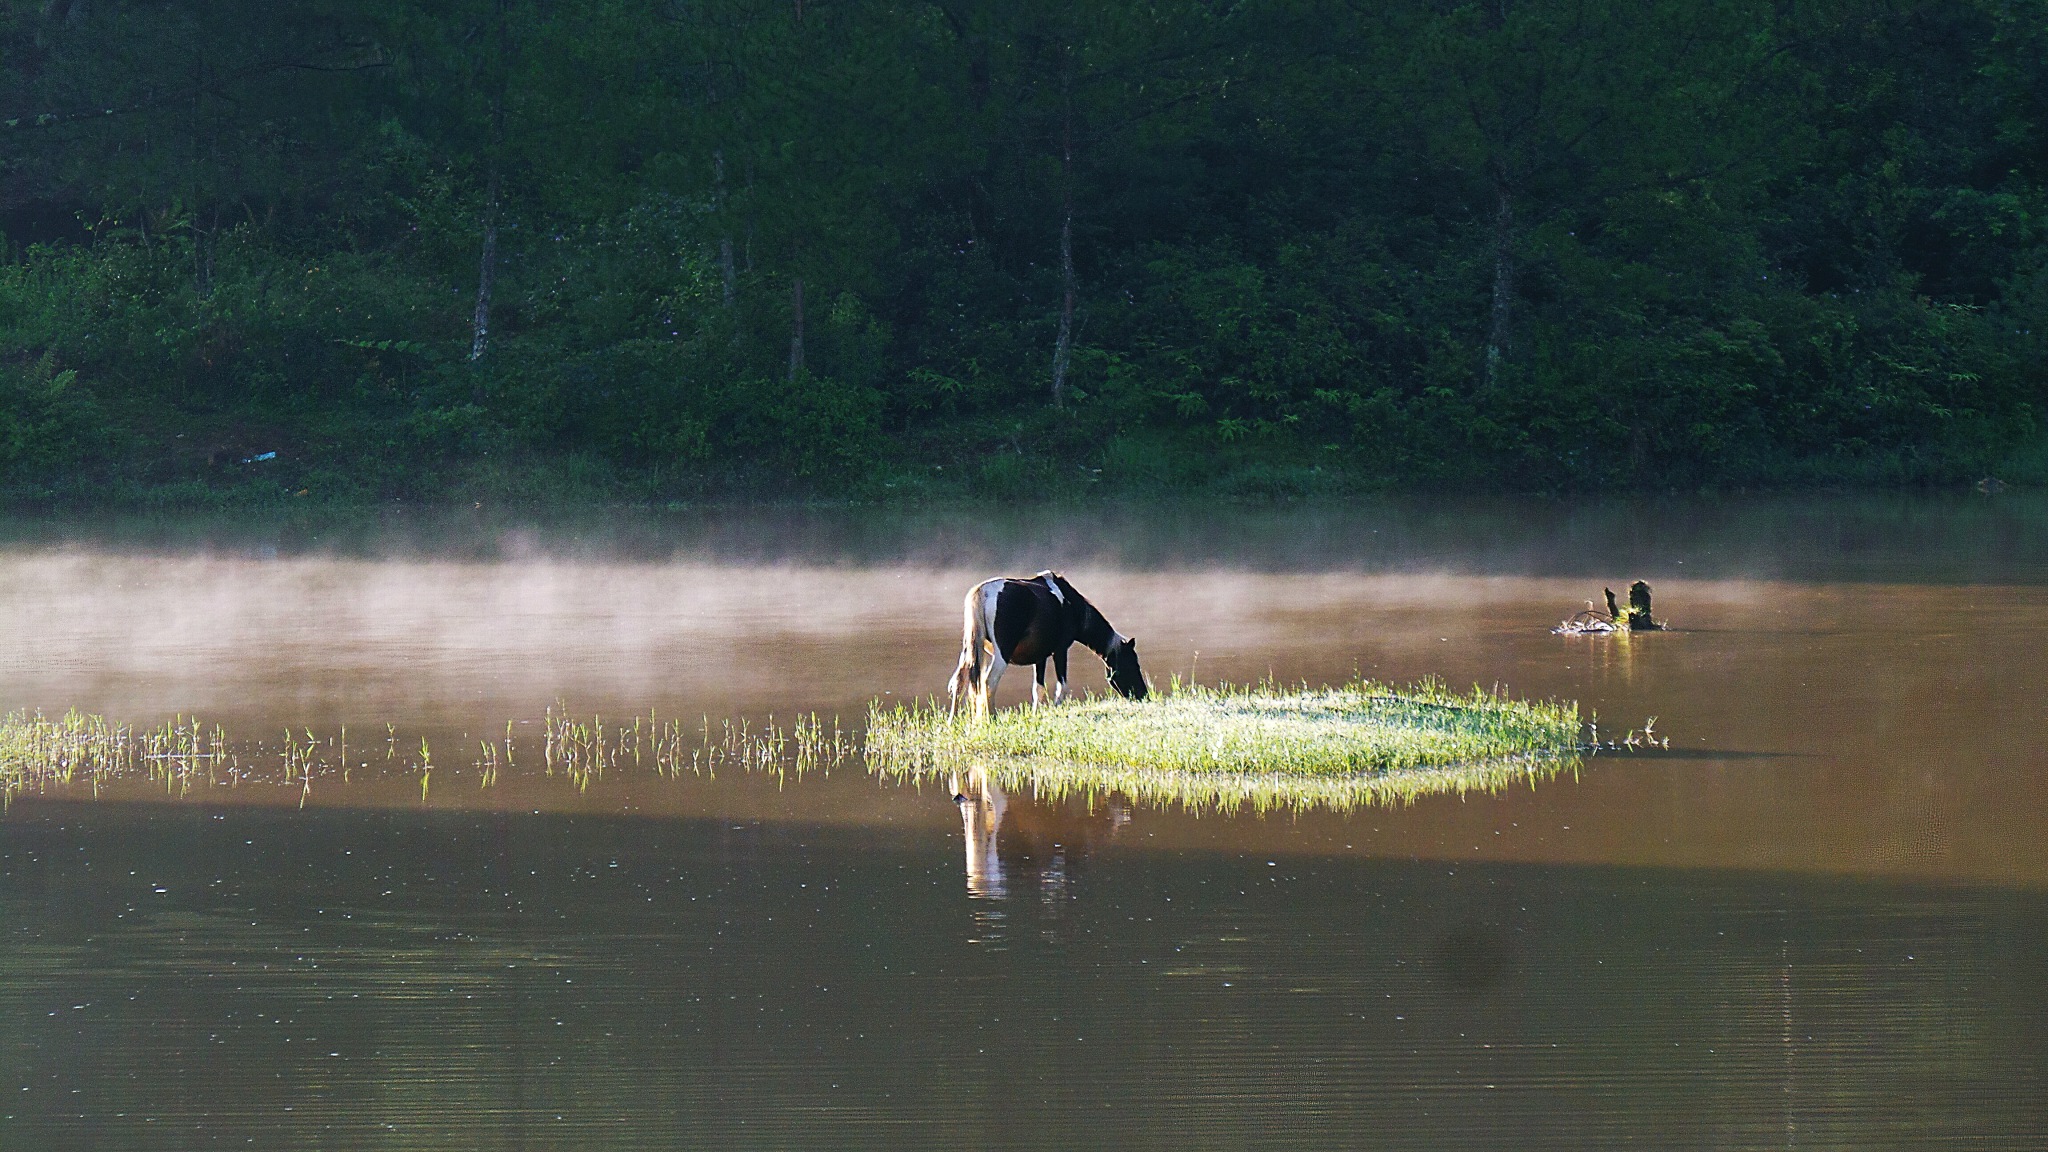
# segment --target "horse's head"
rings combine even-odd
[[[1145,700],[1149,691],[1139,661],[1134,640],[1116,636],[1111,643],[1105,658],[1110,686],[1126,699]]]

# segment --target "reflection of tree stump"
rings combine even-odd
[[[1617,627],[1633,631],[1663,630],[1663,625],[1655,620],[1651,611],[1651,588],[1646,582],[1639,580],[1631,584],[1628,591],[1628,607],[1625,613],[1618,604],[1615,593],[1610,589],[1603,589],[1610,618]]]

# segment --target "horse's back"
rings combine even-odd
[[[1074,640],[1066,624],[1071,598],[1042,574],[1034,579],[995,577],[971,587],[964,598],[963,649],[971,649],[981,643],[990,644],[1005,663],[1037,664]]]
[[[991,624],[997,647],[1007,661],[1016,664],[1038,664],[1064,645],[1061,641],[1062,603],[1041,580],[1005,580],[996,600],[997,609]]]

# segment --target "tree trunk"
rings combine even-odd
[[[1063,301],[1055,352],[1051,390],[1054,404],[1061,404],[1070,362],[1073,317],[1075,301],[1075,274],[1072,256],[1072,219],[1070,206],[1063,221],[1060,246],[1061,268],[1063,287]]]
[[[804,299],[803,280],[799,277],[793,280],[792,300],[793,308],[793,329],[790,349],[789,370],[789,380],[793,383],[804,369]]]
[[[755,224],[751,217],[751,212],[754,201],[755,173],[753,161],[748,160],[744,189],[745,201],[749,207],[749,215],[741,254],[742,258],[741,272],[751,276],[755,270],[752,247],[755,236]]]
[[[479,277],[473,322],[473,337],[469,360],[475,362],[481,359],[487,348],[495,273],[500,185],[498,173],[494,164],[489,177],[484,216],[483,239],[479,270]]]
[[[1060,258],[1063,298],[1052,372],[1051,392],[1054,405],[1062,404],[1070,363],[1073,321],[1076,291],[1076,277],[1072,255],[1072,110],[1070,94],[1071,65],[1063,79],[1062,164],[1062,226],[1060,236]]]
[[[723,304],[729,310],[736,303],[736,275],[733,242],[728,228],[720,238],[719,259],[722,280]],[[714,199],[716,209],[721,215],[722,221],[726,205],[725,164],[722,149],[713,152],[715,190]]]
[[[1494,273],[1489,327],[1485,357],[1484,390],[1490,392],[1497,387],[1511,336],[1512,304],[1515,282],[1515,270],[1513,258],[1514,218],[1512,198],[1506,180],[1497,176],[1495,181],[1496,207],[1494,230]]]
[[[214,238],[217,229],[209,230],[198,228],[196,214],[192,228],[194,260],[194,283],[197,296],[203,299],[210,297],[213,285],[212,280],[214,249],[215,245]]]
[[[494,285],[501,186],[501,151],[505,137],[505,109],[513,49],[506,0],[497,0],[495,7],[496,72],[495,87],[490,103],[487,141],[489,159],[477,295],[472,327],[472,345],[468,360],[473,363],[480,360],[487,350]],[[480,380],[478,398],[482,400]]]

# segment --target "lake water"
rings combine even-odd
[[[0,1148],[1344,1147],[1425,1148],[2044,1147],[2048,1131],[2048,500],[2002,496],[1386,504],[1312,508],[1029,510],[982,522],[959,512],[722,511],[529,522],[454,516],[359,525],[9,524],[0,551],[0,709],[83,710],[143,726],[195,713],[242,749],[246,774],[197,786],[145,779],[20,793],[0,820]],[[1153,678],[1442,681],[1580,701],[1609,737],[1654,720],[1670,750],[1607,755],[1540,785],[1343,814],[1226,814],[1010,794],[999,826],[968,829],[946,789],[879,782],[853,762],[822,773],[612,771],[576,782],[534,766],[548,709],[620,722],[839,715],[941,689],[958,646],[960,594],[982,576],[1058,566],[1140,644]],[[1555,637],[1548,629],[1591,597],[1645,577],[1674,632],[1625,638]],[[352,772],[285,779],[285,730],[323,759]],[[486,784],[476,749],[510,736],[513,762]],[[1100,689],[1100,665],[1077,651],[1078,685]]]

